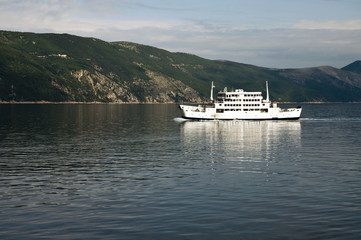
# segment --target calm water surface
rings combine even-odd
[[[295,121],[235,121],[177,122],[172,119],[181,115],[176,105],[0,105],[0,239],[223,239],[361,239],[361,104],[303,104],[304,109],[301,120]]]

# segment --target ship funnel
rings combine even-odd
[[[266,102],[269,102],[269,94],[268,85],[268,81],[266,81],[266,94],[267,92],[266,98]]]
[[[214,83],[213,85],[213,80],[212,82],[211,89],[210,100],[213,101],[213,88],[215,88]]]

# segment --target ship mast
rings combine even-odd
[[[212,82],[211,89],[210,100],[213,101],[213,88],[215,88],[214,83],[213,85],[213,80]]]
[[[266,81],[266,92],[267,90],[266,102],[269,102],[269,94],[268,85],[268,81]]]

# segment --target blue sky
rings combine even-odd
[[[108,41],[129,41],[154,46],[174,52],[183,52],[195,54],[210,59],[222,59],[251,64],[259,66],[278,68],[295,68],[328,65],[336,67],[342,67],[356,60],[361,60],[361,0],[355,0],[207,0],[177,0],[105,0],[99,1],[89,0],[0,0],[0,29],[4,30],[37,32],[68,33],[82,36],[99,38]]]

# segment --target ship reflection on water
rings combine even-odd
[[[210,162],[225,161],[232,168],[240,168],[241,171],[251,172],[266,171],[262,166],[260,170],[259,164],[267,163],[270,161],[277,161],[278,157],[299,158],[298,153],[301,146],[301,123],[298,121],[187,121],[182,124],[181,131],[182,141],[185,153],[188,154],[200,152],[208,152]],[[247,166],[236,164],[232,164],[232,162],[248,162],[253,164]],[[290,156],[283,156],[288,153]]]

